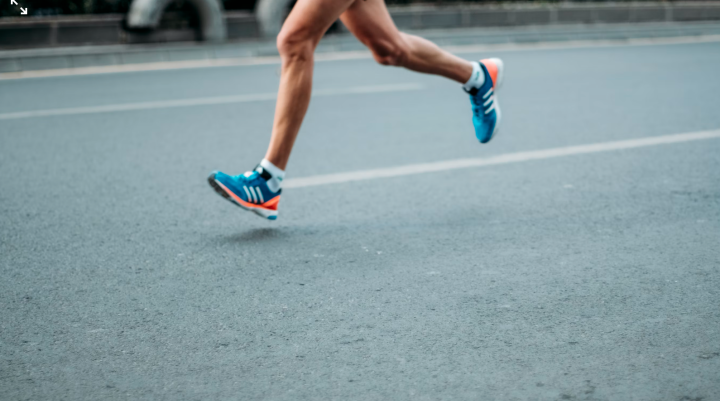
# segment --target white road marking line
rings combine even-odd
[[[280,56],[266,56],[264,57],[254,57],[155,62],[149,63],[67,68],[47,70],[36,70],[0,73],[0,80],[71,76],[168,70],[220,67],[266,65],[276,65],[281,63]],[[593,40],[559,41],[528,43],[516,43],[446,46],[442,46],[445,50],[459,54],[466,53],[501,52],[535,50],[574,49],[578,48],[640,46],[687,44],[720,42],[720,35],[697,35],[691,36],[656,38],[636,38],[612,40]],[[348,51],[319,53],[315,54],[315,61],[319,62],[364,59],[372,59],[370,51],[362,50],[360,51]]]
[[[686,44],[711,43],[720,42],[720,35],[699,35],[695,36],[688,36],[649,38],[608,39],[561,41],[556,41],[529,43],[511,43],[491,45],[472,45],[448,46],[442,47],[446,50],[453,53],[475,53],[493,51],[502,51],[506,52],[534,50],[553,50],[562,49],[595,48],[622,47],[667,45]]]
[[[132,103],[69,108],[0,113],[0,120],[4,120],[54,116],[74,115],[137,110],[146,110],[182,107],[250,102],[270,100],[274,100],[277,96],[276,92],[202,98]],[[410,91],[423,89],[425,87],[418,83],[406,83],[402,84],[396,84],[350,87],[346,88],[313,90],[312,97],[350,94],[359,94],[393,92]]]
[[[418,164],[394,167],[306,177],[302,178],[288,179],[283,184],[283,188],[299,188],[323,185],[338,184],[356,181],[395,177],[458,169],[515,163],[575,155],[636,148],[709,139],[720,138],[720,130],[712,130],[642,138],[619,141],[565,147],[505,154],[486,158],[459,159],[439,162]]]
[[[280,59],[276,56],[271,56],[267,57],[258,57],[215,59],[209,59],[178,61],[170,61],[102,66],[80,67],[63,68],[46,70],[32,70],[13,72],[0,73],[0,80],[7,80],[31,78],[56,77],[69,76],[135,72],[169,70],[237,66],[280,64]]]

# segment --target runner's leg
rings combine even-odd
[[[281,76],[271,139],[265,158],[280,169],[285,170],[294,143],[310,101],[312,86],[313,62],[313,53],[319,41],[327,30],[354,0],[298,0],[285,22],[277,39],[277,45],[282,61]]]
[[[502,83],[504,67],[502,60],[495,58],[471,62],[459,58],[441,49],[431,42],[419,37],[399,32],[392,20],[383,0],[357,0],[341,15],[341,19],[349,30],[372,51],[374,58],[381,64],[399,66],[415,71],[443,76],[459,82],[469,94],[476,137],[482,143],[487,143],[494,137],[498,130],[501,114],[496,93]]]
[[[443,76],[464,84],[470,77],[473,71],[473,67],[471,63],[439,48],[438,46],[427,40],[416,36],[399,32],[390,15],[383,0],[357,0],[340,17],[347,28],[363,43],[372,51],[375,58],[381,64],[388,65],[401,66],[417,72],[433,74]]]

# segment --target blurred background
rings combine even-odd
[[[129,9],[132,0],[27,0],[22,3],[32,10],[28,15],[42,16],[47,15],[72,15],[118,13],[126,13]],[[454,4],[463,3],[480,4],[527,3],[543,3],[547,4],[571,2],[567,0],[526,0],[522,1],[510,0],[417,0],[386,0],[387,5],[422,4]],[[252,11],[259,0],[221,0],[222,5],[225,10],[241,10]],[[173,0],[167,11],[180,12],[187,15],[194,13],[192,2],[185,0]],[[19,13],[5,1],[0,8],[1,16],[15,16]],[[593,0],[572,0],[576,2],[589,3]],[[627,2],[631,0],[615,0],[611,2]],[[634,2],[646,2],[651,0],[632,0]],[[610,0],[600,0],[600,2],[610,2]]]
[[[0,4],[0,49],[16,49],[65,46],[207,41],[222,42],[253,39],[273,36],[296,0],[11,0]],[[712,21],[720,19],[717,2],[707,1],[555,1],[413,0],[386,0],[400,29],[527,26],[570,24]],[[337,23],[328,33],[342,32],[344,28]],[[0,72],[8,72],[7,66]]]

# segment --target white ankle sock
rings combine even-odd
[[[281,169],[276,166],[272,163],[265,159],[264,159],[258,164],[265,170],[272,175],[272,178],[267,181],[268,187],[272,192],[278,192],[281,188],[281,183],[284,178],[285,172]]]
[[[484,84],[485,80],[485,75],[482,69],[477,61],[473,61],[475,62],[471,62],[473,69],[470,79],[464,84],[463,88],[468,91],[474,88],[480,88]]]

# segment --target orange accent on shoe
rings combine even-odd
[[[493,82],[493,88],[496,86],[498,74],[498,66],[490,59],[484,59],[479,61],[487,68],[488,72],[490,75]]]
[[[279,195],[275,197],[262,204],[261,206],[267,209],[273,210],[277,210],[278,204],[280,199],[280,195]]]
[[[277,210],[277,207],[280,197],[279,195],[268,201],[264,203],[259,205],[250,203],[243,200],[231,191],[223,184],[217,180],[214,181],[222,187],[224,191],[230,195],[234,200],[245,207],[250,208],[258,208],[270,210]]]

